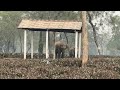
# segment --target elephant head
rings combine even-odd
[[[75,57],[75,48],[73,47],[69,49],[69,57],[72,57],[70,58]]]

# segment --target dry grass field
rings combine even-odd
[[[90,56],[89,59],[88,64],[84,67],[80,67],[81,65],[81,60],[78,59],[68,58],[57,60],[55,60],[49,59],[49,62],[48,62],[44,59],[36,59],[32,60],[30,59],[24,60],[20,58],[1,58],[0,61],[0,79],[120,79],[120,57],[100,56]]]

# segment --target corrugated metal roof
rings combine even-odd
[[[56,21],[50,20],[52,21],[44,20],[22,20],[18,27],[20,29],[65,29],[76,30],[80,30],[82,25],[82,23],[81,22],[73,21],[60,21],[54,20]]]

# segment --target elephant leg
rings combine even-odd
[[[59,48],[58,51],[58,55],[57,53],[58,57],[59,59],[61,57],[61,53]]]
[[[69,56],[71,59],[72,55],[72,51],[69,51]]]
[[[74,55],[73,51],[71,50],[69,54],[70,57],[72,58]]]
[[[61,54],[61,58],[64,58],[65,54],[65,52],[62,48]]]
[[[75,57],[75,49],[73,52],[73,57]]]
[[[57,59],[61,58],[61,48],[56,48],[55,51],[56,57]]]
[[[55,55],[57,59],[58,57],[58,49],[56,47],[55,51]]]
[[[72,57],[75,57],[75,53],[73,49],[72,53]]]
[[[72,49],[69,53],[69,56],[72,57],[70,58],[75,57],[75,51],[73,50]]]

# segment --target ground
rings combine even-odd
[[[68,58],[59,60],[55,60],[49,59],[49,62],[48,62],[44,59],[36,59],[32,60],[30,59],[24,60],[21,58],[1,58],[0,61],[0,79],[120,79],[120,57],[101,56],[90,56],[87,65],[83,67],[81,67],[81,60],[79,59]]]

